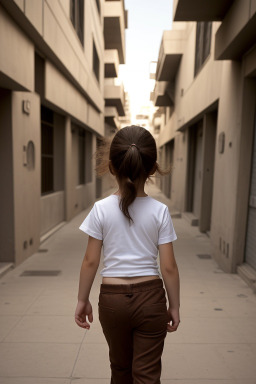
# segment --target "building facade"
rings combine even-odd
[[[256,101],[256,3],[249,0],[203,1],[174,0],[174,14],[173,30],[164,31],[158,57],[155,88],[152,97],[162,114],[160,120],[158,145],[161,162],[174,165],[172,175],[164,180],[161,187],[172,202],[174,207],[190,220],[191,224],[199,226],[200,231],[209,233],[214,249],[214,255],[220,266],[227,272],[238,272],[255,290],[256,276],[256,124],[255,117]]]
[[[124,0],[111,1],[97,0],[0,0],[0,176],[1,182],[0,261],[18,264],[38,250],[40,243],[48,234],[89,206],[102,192],[102,186],[95,178],[93,154],[96,150],[97,140],[107,134],[110,108],[115,112],[117,122],[119,115],[123,115],[123,100],[122,85],[118,86],[113,83],[113,79],[117,76],[119,63],[125,63],[125,29],[127,25],[127,12],[124,5]],[[113,84],[108,89],[105,83],[110,77]]]

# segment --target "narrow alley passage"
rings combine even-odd
[[[89,331],[85,332],[77,327],[73,319],[76,300],[80,267],[88,237],[77,229],[80,224],[89,211],[88,209],[77,216],[42,244],[38,252],[0,279],[0,384],[69,384],[73,383],[90,384],[107,384],[110,380],[110,374],[107,346],[103,336],[97,316],[97,299],[100,282],[99,273],[92,288],[91,299],[94,310],[94,321]],[[209,238],[190,225],[182,218],[176,217],[173,211],[173,221],[179,239],[174,244],[175,253],[181,276],[181,324],[178,332],[167,336],[163,359],[162,383],[203,384],[256,384],[256,367],[255,363],[256,349],[256,298],[251,290],[238,275],[228,274],[221,271],[212,257],[212,251]],[[153,185],[148,185],[146,192],[168,204],[166,197]]]

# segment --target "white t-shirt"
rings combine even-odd
[[[167,206],[160,202],[148,196],[144,197],[137,197],[129,207],[129,212],[133,220],[130,224],[119,207],[120,196],[115,195],[111,195],[95,203],[92,209],[79,228],[90,236],[103,241],[103,253],[104,257],[101,275],[105,277],[127,277],[138,276],[159,275],[157,259],[158,253],[158,245],[171,242],[177,239],[170,214]]]

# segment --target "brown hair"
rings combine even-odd
[[[135,199],[137,195],[137,187],[140,183],[144,183],[156,171],[162,175],[168,173],[161,170],[157,162],[157,150],[155,140],[149,131],[142,127],[133,125],[120,129],[115,135],[109,147],[109,143],[99,146],[97,157],[97,172],[103,174],[104,164],[103,166],[102,158],[106,157],[106,152],[109,152],[109,158],[110,162],[109,167],[110,172],[115,175],[119,183],[121,192],[120,208],[129,221],[133,221],[128,209],[130,205]]]

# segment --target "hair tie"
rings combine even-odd
[[[138,146],[134,143],[130,145],[130,147],[134,146],[135,147],[139,150]]]

